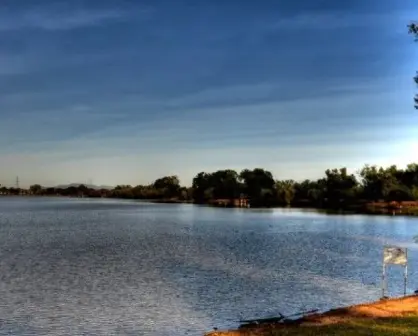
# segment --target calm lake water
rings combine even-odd
[[[166,205],[107,200],[36,198],[4,198],[0,199],[0,335],[200,335],[214,327],[235,327],[239,319],[274,316],[279,312],[286,314],[309,309],[326,309],[380,298],[382,246],[386,243],[409,247],[409,293],[418,288],[418,245],[414,245],[412,237],[418,233],[418,218],[347,215],[326,215],[308,211],[292,210],[251,210],[206,208],[190,205]],[[390,295],[402,295],[402,267],[393,267],[390,271]]]

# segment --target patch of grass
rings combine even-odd
[[[315,336],[319,335],[342,336],[385,336],[402,335],[407,336],[418,335],[418,317],[414,316],[415,317],[392,318],[370,319],[361,319],[359,318],[353,319],[346,323],[342,323],[318,326],[304,326],[293,328],[288,328],[269,330],[262,333],[258,336]]]

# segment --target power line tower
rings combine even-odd
[[[17,189],[20,189],[19,182],[19,178],[17,175],[15,184]]]

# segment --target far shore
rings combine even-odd
[[[207,203],[196,203],[190,200],[185,201],[176,199],[158,199],[156,200],[144,200],[152,203],[183,204],[192,204],[220,208],[228,208],[235,209],[240,208],[247,209],[303,209],[307,210],[309,209],[328,214],[358,214],[381,215],[391,215],[418,216],[418,202],[371,202],[367,203],[353,204],[345,208],[328,208],[316,207],[311,205],[303,206],[270,206],[244,207],[229,205],[223,205],[217,202]]]
[[[236,206],[237,203],[232,200],[228,203],[223,200],[216,200],[206,203],[198,203],[191,200],[183,200],[176,198],[169,198],[165,199],[129,199],[127,200],[163,204],[191,204],[216,208],[243,209],[298,209],[311,210],[327,214],[334,214],[353,215],[357,214],[372,215],[377,215],[418,216],[418,202],[414,201],[386,202],[382,201],[378,202],[364,202],[355,204],[351,204],[342,208],[333,208],[319,207],[309,204],[299,204],[292,206],[282,206],[278,205],[272,206],[261,206],[251,207],[250,204],[247,206]],[[8,195],[0,194],[0,197],[39,197],[50,198],[54,197],[67,198],[89,198],[93,199],[97,198],[106,199],[124,199],[126,198],[112,197],[94,197],[79,195],[62,195],[58,194],[54,195],[37,195],[26,193],[28,194],[12,195]]]
[[[243,169],[239,172],[232,169],[223,169],[211,172],[200,171],[188,186],[182,185],[177,175],[163,176],[148,184],[112,186],[74,183],[50,187],[34,184],[20,188],[18,176],[14,187],[0,186],[0,195],[27,195],[102,198],[140,200],[158,203],[184,203],[239,208],[272,208],[277,207],[312,208],[328,212],[351,213],[418,215],[418,164],[410,163],[402,170],[393,165],[387,168],[382,167],[366,165],[356,174],[349,173],[346,167],[341,168],[327,169],[324,176],[316,180],[305,179],[300,181],[275,179],[273,173],[263,168]]]

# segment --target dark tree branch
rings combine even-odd
[[[409,33],[414,35],[418,35],[418,23],[412,23],[408,25]]]
[[[414,35],[415,41],[418,41],[418,23],[416,22],[414,22],[408,25],[408,33]],[[417,94],[414,98],[414,105],[417,110],[418,108],[418,96]],[[414,78],[415,83],[418,85],[418,71],[416,75]]]

